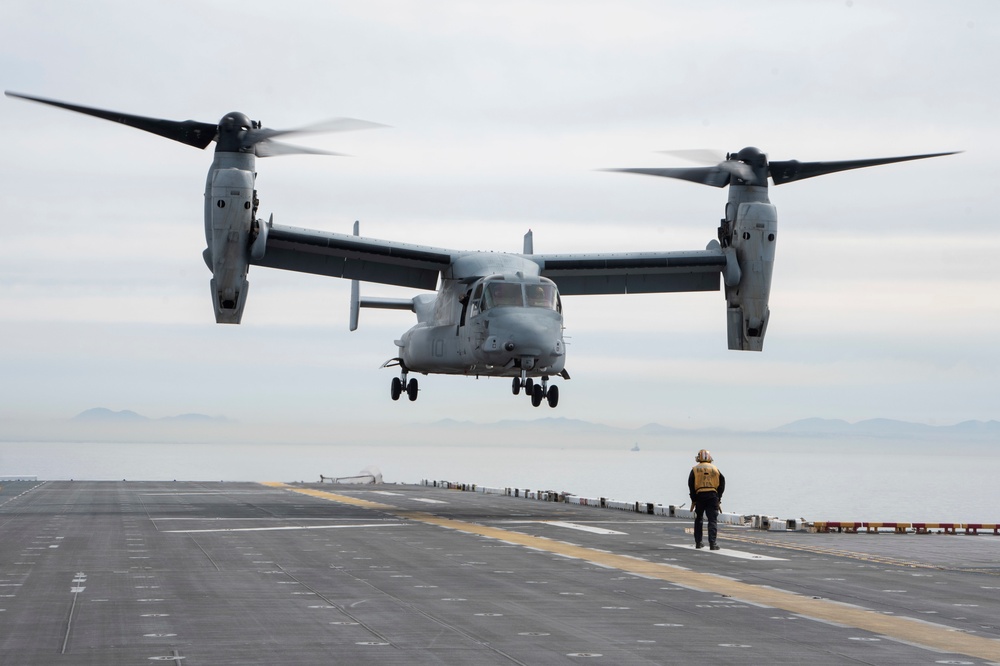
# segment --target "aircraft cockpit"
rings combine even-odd
[[[561,312],[561,302],[556,284],[545,278],[533,278],[521,279],[517,277],[497,275],[485,278],[476,285],[470,300],[470,315],[473,316],[497,307],[520,307],[541,308]]]

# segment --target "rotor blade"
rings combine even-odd
[[[663,154],[674,156],[692,162],[698,163],[706,166],[715,165],[726,160],[727,158],[724,152],[708,149],[684,149],[682,150],[669,150],[657,151]]]
[[[719,163],[718,168],[742,180],[748,184],[755,184],[756,180],[753,169],[750,165],[738,160],[727,160]]]
[[[720,188],[729,184],[731,174],[716,165],[712,167],[670,168],[640,168],[608,169],[608,171],[631,173],[679,179]]]
[[[307,148],[285,143],[263,139],[253,144],[254,153],[258,157],[266,157],[297,154],[309,154],[322,155],[345,156],[345,154],[311,148]]]
[[[327,133],[332,132],[351,131],[389,127],[383,124],[352,118],[334,118],[329,120],[298,128],[283,130],[277,130],[265,128],[251,130],[246,133],[244,145],[249,146],[274,137],[296,134]]]
[[[782,161],[771,161],[769,164],[771,176],[775,185],[781,184],[836,172],[886,164],[955,154],[960,151],[885,158],[879,158],[843,161],[817,162],[800,162],[796,160]]]
[[[199,148],[205,148],[215,139],[218,130],[217,125],[190,120],[184,121],[175,121],[138,116],[66,103],[53,100],[5,91],[6,96],[24,99],[116,122]]]
[[[687,149],[685,150],[667,150],[658,152],[670,155],[689,161],[709,166],[714,166],[750,184],[755,182],[753,168],[735,158],[731,159],[724,153],[709,149]]]

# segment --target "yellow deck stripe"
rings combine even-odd
[[[324,499],[366,508],[378,510],[388,511],[399,510],[394,506],[347,496],[316,490],[305,488],[295,488],[291,487],[286,484],[277,482],[265,482],[262,484],[270,487],[287,489],[302,494]]]
[[[815,619],[856,628],[931,649],[960,654],[1000,662],[1000,641],[971,635],[958,630],[916,619],[882,614],[875,611],[830,600],[809,598],[792,592],[736,581],[713,574],[687,570],[666,564],[641,560],[633,557],[600,551],[540,537],[438,516],[424,512],[412,512],[389,505],[323,491],[288,486],[280,483],[267,483],[266,485],[336,502],[388,512],[398,517],[529,547],[696,589],[769,606]]]

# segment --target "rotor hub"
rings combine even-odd
[[[766,163],[766,155],[759,149],[755,147],[745,147],[732,156],[736,159],[754,167],[764,166]]]
[[[246,114],[239,112],[232,112],[225,115],[220,121],[218,126],[217,151],[224,152],[253,152],[253,144],[246,145],[245,138],[248,133],[255,125]]]

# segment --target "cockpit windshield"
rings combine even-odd
[[[501,281],[486,283],[484,309],[488,309],[494,307],[503,307],[508,306],[523,307],[524,303],[521,284]]]
[[[554,310],[559,310],[558,294],[555,284],[548,281],[537,283],[524,283],[509,281],[493,280],[485,284],[483,303],[483,311],[495,307],[536,307]]]
[[[557,309],[557,292],[554,284],[529,284],[525,285],[526,299],[527,306],[532,307],[540,307],[550,309]]]

